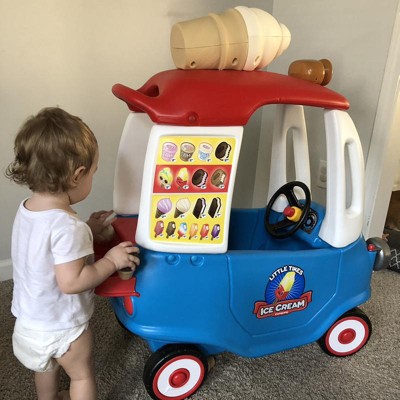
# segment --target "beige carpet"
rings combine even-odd
[[[316,343],[289,351],[257,359],[247,359],[238,357],[232,354],[223,354],[217,357],[216,367],[212,370],[204,384],[192,398],[194,400],[235,400],[269,399],[280,400],[336,400],[396,400],[400,399],[400,274],[389,270],[374,273],[372,284],[373,292],[372,299],[362,307],[371,319],[373,326],[372,336],[367,346],[358,353],[348,358],[335,358],[325,355]],[[101,298],[96,298],[97,307],[92,322],[95,338],[96,367],[99,392],[99,400],[144,400],[148,398],[142,382],[142,373],[144,365],[150,353],[146,345],[140,338],[132,336],[119,326],[106,300]],[[14,321],[9,311],[11,299],[12,281],[0,282],[0,400],[35,400],[34,388],[31,373],[18,363],[12,355],[11,338]],[[67,387],[68,383],[64,375],[62,382],[63,388]]]

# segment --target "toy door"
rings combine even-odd
[[[339,277],[340,251],[335,249],[319,249],[317,250],[291,251],[258,251],[251,254],[244,252],[233,253],[229,260],[231,291],[230,303],[232,312],[235,318],[248,333],[253,336],[282,334],[285,330],[292,330],[292,335],[297,337],[298,331],[307,326],[313,330],[317,328],[310,323],[325,308],[330,308],[334,302]]]
[[[156,125],[151,130],[148,144],[143,176],[138,226],[135,239],[139,245],[151,250],[184,253],[224,253],[227,248],[229,221],[234,183],[241,142],[243,127],[191,127]]]

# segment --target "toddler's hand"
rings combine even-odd
[[[113,215],[113,210],[108,211],[102,210],[91,214],[87,222],[93,234],[94,241],[98,243],[111,241],[114,236],[114,229],[111,224],[115,221],[115,218],[109,218]]]
[[[128,267],[133,270],[140,264],[140,260],[138,256],[140,250],[130,242],[123,242],[118,245],[112,248],[106,253],[104,257],[115,264],[116,270],[119,270]]]

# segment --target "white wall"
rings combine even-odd
[[[328,87],[346,96],[350,102],[349,113],[353,119],[360,135],[365,157],[367,157],[385,68],[397,8],[398,0],[386,0],[378,4],[372,0],[349,0],[326,1],[304,0],[296,2],[289,0],[274,1],[273,15],[288,26],[292,35],[292,41],[288,50],[268,69],[275,72],[286,73],[291,62],[297,59],[314,59],[329,58],[333,64],[333,78]],[[313,119],[308,121],[308,129],[311,134],[310,149],[313,193],[316,200],[324,202],[325,190],[315,187],[320,155],[325,156],[325,142],[323,135],[322,115],[308,108],[305,115],[312,115]],[[265,205],[267,196],[266,183],[268,179],[269,167],[267,162],[271,144],[270,136],[262,135],[260,141],[257,175],[254,196],[254,205]],[[272,124],[270,112],[265,109],[263,117],[263,130],[267,130]]]
[[[59,0],[0,0],[0,196],[1,200],[0,215],[0,280],[9,277],[9,272],[3,272],[9,264],[11,228],[16,209],[20,201],[30,193],[5,179],[3,173],[13,158],[13,142],[15,134],[25,118],[35,113],[43,107],[57,105],[81,117],[95,131],[100,147],[100,162],[92,193],[86,201],[75,207],[84,219],[95,209],[111,209],[114,165],[119,139],[128,111],[127,106],[112,95],[111,88],[117,81],[137,89],[154,74],[165,69],[174,68],[170,54],[169,43],[170,28],[175,22],[199,17],[211,12],[219,12],[237,5],[255,6],[268,11],[272,10],[272,0],[264,1],[198,0],[87,0],[81,1]],[[241,157],[242,164],[250,166],[256,162],[254,155],[257,148],[260,115],[251,120],[256,130],[243,142],[250,155]],[[252,201],[252,184],[244,172],[239,178],[247,188],[243,192],[246,201]]]
[[[114,164],[119,139],[128,111],[126,105],[111,95],[111,86],[118,81],[137,89],[153,74],[165,69],[174,68],[169,49],[169,32],[174,22],[198,17],[239,5],[255,6],[273,13],[276,18],[288,26],[292,34],[292,44],[283,56],[270,66],[268,70],[286,73],[291,61],[301,58],[330,58],[334,66],[334,77],[329,87],[342,93],[351,101],[350,113],[360,133],[364,150],[368,150],[398,0],[386,0],[377,6],[373,0],[301,1],[282,0],[276,1],[190,0],[154,0],[147,2],[136,0],[89,0],[81,1],[55,0],[0,0],[0,169],[2,173],[0,180],[0,279],[4,278],[2,270],[9,265],[11,229],[15,211],[19,203],[30,192],[7,181],[2,174],[13,157],[12,151],[14,135],[25,118],[45,106],[58,105],[80,116],[92,127],[100,144],[101,158],[91,197],[75,208],[85,219],[93,209],[111,208]],[[258,128],[261,122],[260,111],[251,120],[251,128],[246,130],[238,175],[238,187],[234,199],[234,206],[249,205],[254,198],[254,205],[265,205],[270,142],[265,134],[258,138]],[[315,120],[310,127],[314,134],[311,151],[314,172],[318,163],[314,151],[326,145],[318,136],[321,121]],[[265,108],[263,115],[263,126],[269,125],[271,113]],[[250,172],[257,163],[256,189]],[[324,197],[321,189],[317,195]]]

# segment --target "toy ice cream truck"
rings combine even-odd
[[[118,84],[113,87],[113,93],[127,104],[130,111],[121,137],[115,174],[114,208],[118,215],[115,228],[119,240],[132,240],[141,247],[141,265],[130,280],[112,276],[96,290],[98,294],[109,297],[117,318],[125,328],[146,340],[153,353],[144,367],[143,380],[149,395],[155,399],[184,399],[197,391],[207,375],[210,356],[226,351],[247,357],[258,357],[318,341],[326,353],[336,356],[346,356],[361,350],[371,335],[371,321],[358,307],[371,298],[370,283],[372,272],[386,266],[388,250],[382,239],[375,238],[365,241],[361,233],[364,201],[364,163],[359,137],[347,110],[349,105],[344,97],[320,85],[290,76],[261,71],[211,70],[176,70],[159,72],[137,90]],[[268,198],[264,209],[232,209],[232,200],[244,126],[257,108],[278,103],[273,136]],[[327,206],[312,201],[307,132],[303,106],[318,107],[324,115],[327,146]],[[287,134],[290,129],[293,133],[296,181],[288,181],[286,165]]]

